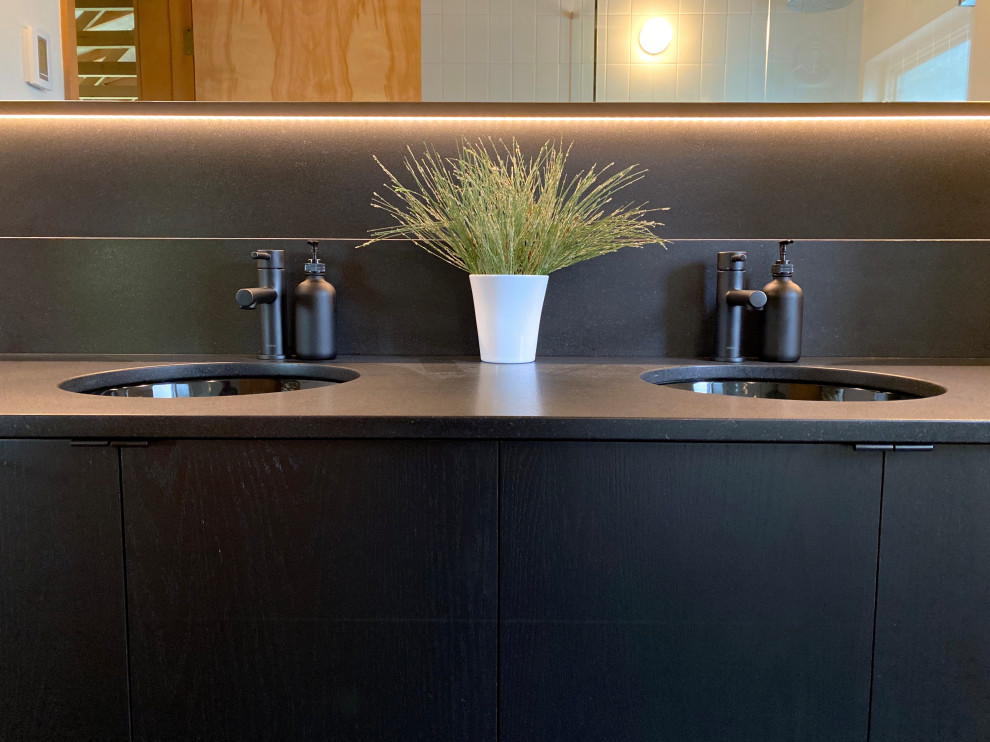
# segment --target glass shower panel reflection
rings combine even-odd
[[[843,102],[863,100],[974,100],[970,69],[977,70],[970,53],[975,14],[983,13],[981,23],[990,27],[990,7],[958,6],[955,0],[784,0],[598,0],[595,76],[595,100],[609,102]],[[663,52],[649,55],[640,45],[637,37],[646,22],[655,17],[665,18],[674,30],[673,40]]]
[[[859,99],[860,57],[864,0],[637,0],[599,0],[596,90],[600,101],[773,102],[846,101]],[[665,17],[674,28],[674,41],[662,54],[646,54],[636,41],[640,28],[653,16]]]
[[[830,102],[853,101],[859,98],[864,7],[864,0],[856,0],[841,7],[833,0],[793,0],[789,2],[772,0],[768,16],[769,41],[766,74],[766,102]]]

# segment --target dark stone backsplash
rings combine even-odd
[[[624,195],[631,201],[671,207],[660,233],[672,245],[628,249],[556,272],[549,284],[538,349],[541,356],[708,357],[712,352],[715,252],[743,248],[750,253],[750,287],[765,285],[779,238],[795,238],[796,281],[805,289],[805,356],[989,357],[990,276],[990,104],[662,105],[601,106],[301,104],[41,104],[2,102],[0,106],[0,255],[5,269],[0,291],[0,353],[254,353],[258,344],[258,316],[235,307],[234,292],[256,281],[250,251],[262,247],[287,249],[290,286],[299,281],[308,237],[322,237],[329,278],[339,290],[338,346],[342,355],[475,356],[478,350],[467,276],[404,241],[353,249],[384,216],[370,207],[371,194],[384,180],[371,155],[400,169],[404,146],[427,142],[449,152],[460,137],[515,138],[531,149],[550,138],[574,143],[571,166],[638,163],[650,172]],[[747,324],[757,326],[760,314],[749,313]]]
[[[255,271],[249,252],[263,247],[287,249],[288,285],[300,282],[308,248],[303,240],[118,240],[0,239],[0,257],[6,266],[16,266],[0,292],[0,353],[253,353],[258,343],[258,316],[235,306],[236,289],[254,285]],[[804,355],[811,356],[944,357],[990,357],[990,293],[984,287],[990,271],[990,242],[798,242],[789,250],[796,267],[795,280],[805,291]],[[626,249],[551,274],[538,345],[540,356],[637,356],[708,357],[712,347],[716,251],[742,249],[749,253],[749,287],[760,288],[768,281],[777,246],[774,241],[682,241],[636,249]],[[387,242],[355,250],[356,240],[323,243],[329,279],[338,290],[338,350],[345,355],[475,356],[478,352],[470,290],[466,275],[406,242]],[[758,331],[759,313],[750,312],[748,324]]]
[[[666,237],[673,239],[772,239],[781,233],[800,239],[990,239],[990,211],[986,207],[990,161],[990,104],[742,104],[514,105],[448,104],[415,106],[338,104],[276,105],[175,103],[138,106],[90,103],[37,104],[0,101],[0,236],[287,238],[362,238],[369,226],[385,223],[383,212],[371,208],[371,195],[385,180],[372,155],[400,173],[407,145],[420,152],[427,142],[449,155],[461,138],[517,140],[530,153],[550,139],[573,144],[569,165],[578,171],[594,164],[638,165],[647,170],[646,177],[622,193],[630,201],[668,208]],[[38,111],[101,113],[110,117],[52,116],[40,119],[15,116]],[[200,115],[217,109],[228,115]]]

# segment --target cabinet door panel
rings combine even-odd
[[[886,456],[878,593],[875,680],[871,739],[877,742],[985,742],[990,739],[990,449],[984,446],[940,446],[930,453],[895,452]]]
[[[560,442],[503,444],[501,525],[500,726],[504,742],[704,740],[865,741],[867,727],[882,456],[841,446]]]
[[[124,740],[128,739],[126,653],[123,569],[117,451],[110,448],[71,447],[68,441],[0,440],[0,739],[20,742],[60,740]]]
[[[281,442],[188,441],[124,451],[123,463],[135,740],[405,739],[410,740],[494,740],[496,652],[496,515],[497,443],[395,441]]]

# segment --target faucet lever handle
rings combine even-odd
[[[278,270],[284,268],[284,250],[276,250],[264,249],[251,252],[251,258],[255,260],[266,261],[258,266],[258,271],[267,270]]]
[[[720,271],[725,271],[744,272],[746,268],[747,255],[745,251],[720,251],[717,255],[717,269]]]

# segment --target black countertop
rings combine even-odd
[[[880,372],[927,380],[947,388],[945,394],[923,399],[880,402],[826,402],[720,397],[654,385],[639,379],[642,373],[655,369],[707,363],[696,359],[539,359],[535,364],[493,365],[470,359],[342,358],[330,363],[359,372],[358,379],[331,387],[274,394],[194,399],[112,398],[60,390],[59,383],[81,375],[134,367],[199,362],[250,361],[247,357],[188,356],[140,357],[0,355],[0,437],[98,439],[193,438],[492,438],[840,442],[889,443],[990,443],[990,360],[804,359],[798,365]]]

